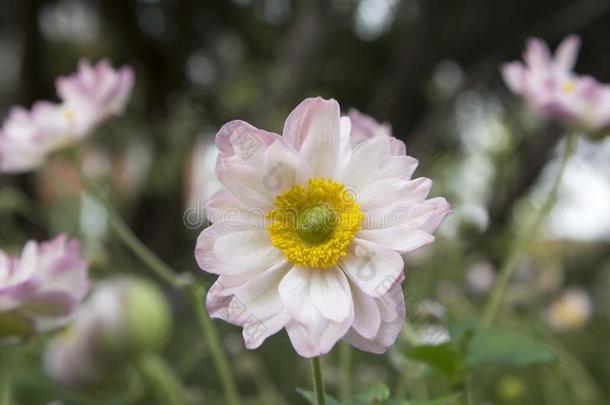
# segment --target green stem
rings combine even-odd
[[[136,360],[135,367],[143,378],[153,390],[155,390],[159,396],[164,399],[164,403],[171,405],[180,405],[184,404],[184,400],[182,391],[181,384],[173,370],[167,364],[163,359],[158,356],[153,354],[143,356]]]
[[[0,347],[0,405],[11,405],[11,393],[10,370],[11,366],[8,358],[9,354],[7,349],[3,347]]]
[[[567,164],[575,149],[577,138],[576,134],[570,134],[566,142],[562,159],[552,184],[551,188],[537,214],[530,225],[519,235],[502,264],[499,276],[492,292],[489,300],[484,310],[481,322],[481,327],[489,327],[492,323],[498,311],[499,307],[516,264],[523,250],[527,247],[555,203],[559,186]]]
[[[205,289],[200,296],[193,287],[185,291],[185,285],[180,280],[172,269],[145,245],[141,241],[127,225],[114,208],[104,192],[100,189],[99,185],[82,173],[81,178],[85,187],[85,191],[103,205],[107,211],[110,225],[122,242],[161,279],[173,288],[186,294],[196,313],[203,331],[214,357],[214,361],[225,391],[225,396],[229,405],[239,405],[239,397],[233,377],[228,365],[228,361],[223,351],[218,334],[214,325],[203,308],[203,303],[199,298],[205,296]]]
[[[473,405],[474,403],[471,386],[470,382],[470,378],[469,378],[465,381],[464,386],[464,392],[463,394],[465,398],[466,402],[467,405]]]
[[[223,351],[219,335],[210,318],[204,308],[200,298],[205,296],[207,290],[203,287],[199,287],[200,291],[195,287],[189,290],[189,297],[197,313],[198,319],[210,348],[215,365],[225,392],[226,400],[229,405],[239,405],[239,399],[238,392],[225,355]]]
[[[311,365],[313,381],[314,389],[316,400],[316,405],[326,405],[326,398],[325,389],[324,385],[319,357],[315,357],[311,359]]]
[[[340,375],[340,396],[342,400],[346,400],[350,397],[351,391],[351,362],[352,352],[350,347],[346,342],[342,342],[339,347]]]
[[[108,219],[111,226],[123,243],[159,277],[173,288],[180,290],[181,286],[173,270],[146,246],[140,240],[131,230],[116,211],[107,197],[99,185],[85,175],[80,175],[84,184],[86,192],[89,194],[104,206],[108,214]]]

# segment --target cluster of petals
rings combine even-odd
[[[580,40],[578,36],[572,35],[563,40],[552,56],[548,47],[542,40],[535,38],[529,40],[523,56],[524,63],[517,61],[504,64],[501,69],[503,77],[510,90],[524,99],[534,113],[544,118],[556,119],[565,123],[587,131],[595,132],[607,129],[610,125],[610,85],[601,83],[590,76],[576,74],[573,70],[580,46]]]
[[[117,70],[113,69],[109,62],[103,60],[92,66],[86,59],[80,62],[78,71],[71,76],[61,77],[56,80],[56,89],[61,101],[57,103],[42,101],[35,102],[30,110],[20,107],[12,107],[0,130],[0,172],[18,173],[32,170],[41,165],[49,154],[88,135],[99,125],[110,117],[121,113],[132,90],[134,81],[133,72],[130,67],[123,67]]]
[[[405,143],[391,136],[390,128],[354,111],[342,117],[337,101],[312,98],[302,102],[287,118],[281,135],[259,129],[243,121],[233,121],[222,127],[216,137],[219,153],[216,170],[223,187],[206,203],[208,218],[213,224],[202,232],[198,239],[195,256],[203,271],[219,275],[206,298],[207,309],[212,316],[242,327],[245,346],[251,349],[260,346],[267,337],[285,328],[296,351],[305,358],[328,353],[340,339],[363,350],[380,354],[393,344],[405,321],[405,305],[401,283],[404,278],[404,263],[401,254],[412,251],[434,241],[433,233],[452,208],[444,198],[427,199],[432,183],[428,178],[411,178],[419,162],[406,154]],[[274,209],[277,196],[312,179],[328,179],[344,186],[353,194],[363,214],[362,225],[335,266],[312,268],[292,264],[283,252],[272,243],[264,221],[249,221],[250,208],[266,214]]]
[[[51,240],[40,244],[34,241],[27,242],[19,257],[11,256],[0,250],[0,326],[0,339],[24,338],[63,326],[71,320],[74,312],[89,290],[89,282],[87,274],[88,265],[79,253],[79,241],[69,240],[62,234]]]

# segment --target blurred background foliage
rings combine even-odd
[[[287,114],[305,96],[335,97],[346,110],[351,106],[393,126],[394,135],[406,141],[408,153],[421,161],[417,174],[434,179],[433,194],[447,196],[456,211],[441,227],[437,243],[407,258],[406,298],[410,323],[396,345],[384,357],[352,350],[349,384],[356,390],[383,381],[395,395],[419,401],[448,394],[448,383],[423,353],[413,354],[413,342],[444,342],[456,324],[478,319],[499,266],[512,240],[538,206],[556,164],[557,147],[566,131],[531,117],[503,85],[498,70],[501,62],[519,58],[527,36],[539,36],[554,46],[569,33],[579,33],[584,43],[576,70],[610,82],[610,2],[601,0],[114,0],[0,0],[0,113],[3,118],[10,107],[54,98],[53,78],[74,71],[79,58],[108,58],[116,65],[131,64],[136,71],[136,89],[125,115],[109,123],[84,145],[87,172],[106,181],[121,211],[138,236],[177,271],[211,283],[213,278],[200,272],[193,258],[195,239],[205,224],[202,202],[214,188],[212,136],[223,123],[238,118],[278,132]],[[505,330],[520,331],[542,339],[558,358],[556,363],[526,367],[476,368],[469,388],[476,404],[601,404],[610,402],[610,353],[606,348],[610,333],[610,142],[580,139],[578,153],[568,166],[557,203],[545,225],[520,259],[496,324]],[[79,192],[78,176],[64,156],[56,156],[44,169],[32,174],[0,177],[0,242],[3,249],[15,251],[27,238],[44,239],[62,231],[82,238],[96,279],[119,273],[147,274],[141,263],[107,230],[105,210]],[[273,336],[256,352],[244,350],[239,329],[219,322],[224,344],[246,404],[306,403],[293,387],[309,387],[308,364],[296,357],[284,333]],[[174,309],[175,327],[165,355],[184,381],[190,403],[223,403],[222,393],[206,344],[185,301],[168,291]],[[67,403],[151,403],[151,395],[137,378],[125,378],[123,384],[91,397],[76,396],[49,381],[40,370],[41,339],[24,347],[24,359],[15,370],[19,404],[40,404],[59,399]],[[339,397],[346,388],[346,370],[341,370],[339,357],[349,355],[343,346],[324,359],[329,393]]]

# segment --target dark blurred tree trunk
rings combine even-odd
[[[369,110],[374,116],[383,121],[390,121],[394,127],[394,135],[404,140],[408,130],[412,127],[416,118],[425,108],[426,101],[424,96],[423,85],[435,62],[435,56],[439,50],[437,46],[441,30],[443,13],[441,12],[444,2],[440,0],[427,0],[420,3],[420,10],[418,18],[413,23],[403,24],[396,43],[392,49],[386,69],[376,87]],[[400,10],[398,19],[407,18],[403,14],[409,11],[404,3]]]
[[[20,2],[21,8],[21,22],[20,26],[22,42],[21,61],[19,76],[19,103],[28,106],[42,96],[44,79],[41,76],[42,57],[41,36],[38,21],[39,13],[43,0],[23,0]]]
[[[176,28],[174,36],[164,40],[158,40],[147,35],[140,29],[135,0],[103,0],[101,4],[103,14],[108,24],[116,34],[115,42],[121,50],[135,65],[138,75],[137,80],[143,82],[138,87],[144,91],[144,100],[148,124],[147,129],[153,141],[154,147],[153,153],[159,162],[163,162],[168,146],[171,142],[166,119],[172,109],[172,95],[183,87],[185,80],[185,63],[192,49],[192,32],[195,9],[195,0],[181,0],[171,4],[176,7],[167,11],[166,18],[171,21]],[[131,221],[135,231],[142,239],[165,259],[172,259],[182,247],[177,244],[168,242],[177,240],[182,226],[182,182],[174,181],[161,191],[154,187],[145,187],[145,193],[141,197],[135,208],[136,217]],[[149,183],[154,182],[159,176],[167,177],[167,173],[158,173],[159,169],[167,171],[167,167],[153,164],[149,177]],[[182,179],[182,166],[172,168],[172,178]]]

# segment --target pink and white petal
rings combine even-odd
[[[284,305],[278,289],[280,283],[293,266],[284,259],[264,271],[263,273],[256,276],[251,279],[238,288],[235,292],[235,296],[243,305],[244,312],[232,314],[236,318],[240,318],[245,321],[252,317],[264,320],[278,314],[284,309]]]
[[[231,232],[217,238],[214,244],[213,253],[218,260],[233,268],[233,274],[263,270],[270,267],[277,262],[281,260],[283,256],[282,252],[272,245],[268,233],[264,230],[248,230]]]
[[[264,158],[264,170],[263,183],[266,188],[275,194],[280,194],[285,191],[296,185],[297,173],[302,164],[299,154],[295,151],[293,147],[289,145],[285,139],[280,139],[276,141],[266,150]]]
[[[412,204],[407,201],[401,204],[399,200],[397,205],[369,209],[364,211],[365,217],[362,226],[362,230],[374,230],[394,227],[400,225],[410,226],[413,229],[420,229],[438,214],[436,205],[422,203],[416,204]]]
[[[349,330],[343,338],[347,343],[361,350],[379,354],[385,353],[389,347],[394,344],[403,326],[406,314],[406,311],[402,289],[399,285],[395,285],[382,299],[376,299],[376,301],[387,300],[392,300],[396,309],[394,319],[390,322],[382,322],[378,331],[374,338],[368,338],[361,335],[358,331],[353,328]]]
[[[391,151],[392,155],[398,156],[402,155],[406,155],[406,147],[405,143],[401,140],[392,136],[390,136]]]
[[[80,301],[86,296],[90,289],[90,282],[88,277],[87,264],[85,261],[79,258],[66,258],[56,264],[58,269],[63,269],[58,273],[56,272],[55,276],[45,279],[41,284],[40,292],[49,293],[62,293],[70,295],[75,300]]]
[[[384,228],[359,231],[356,236],[358,239],[365,240],[386,248],[404,253],[415,250],[434,241],[434,236],[422,230],[413,228],[412,224],[406,223]]]
[[[234,276],[220,276],[209,290],[206,299],[206,307],[211,317],[220,319],[238,326],[245,327],[248,323],[250,327],[256,327],[257,322],[266,322],[284,310],[277,290],[277,286],[289,267],[285,261],[280,261],[261,273],[247,273]],[[258,325],[263,327],[261,333],[267,329],[267,325]],[[249,334],[253,335],[251,328]]]
[[[356,145],[365,140],[373,137],[386,136],[391,136],[391,127],[385,123],[381,124],[372,117],[362,113],[355,109],[350,109],[348,115],[352,123],[352,129],[351,133],[352,137],[352,144]]]
[[[39,264],[39,246],[36,242],[32,241],[28,241],[24,247],[21,254],[20,260],[16,266],[14,280],[22,281],[29,280],[35,274]]]
[[[367,139],[356,146],[353,150],[351,160],[346,166],[341,168],[341,173],[338,173],[338,179],[344,184],[355,188],[358,190],[362,190],[377,177],[377,172],[391,156],[390,143],[390,138],[386,136],[380,136]]]
[[[346,116],[342,116],[340,120],[340,134],[339,151],[339,155],[337,165],[337,170],[338,172],[342,171],[345,166],[350,162],[352,154],[351,131],[352,126],[350,118]]]
[[[363,292],[357,285],[353,284],[352,287],[352,294],[354,302],[354,320],[352,327],[357,333],[366,338],[374,338],[378,332],[382,321],[381,312],[376,302],[376,299]]]
[[[312,357],[329,352],[337,341],[342,337],[352,324],[354,315],[350,300],[350,312],[347,318],[341,322],[337,322],[327,319],[315,305],[312,295],[314,285],[318,285],[318,281],[312,281],[313,272],[324,270],[316,269],[307,269],[293,268],[282,280],[279,287],[279,292],[287,312],[291,315],[292,320],[285,325],[291,341],[297,352],[303,357]]]
[[[208,220],[212,223],[226,223],[228,227],[235,230],[256,229],[262,229],[265,225],[265,213],[262,209],[250,208],[246,207],[237,197],[225,189],[215,192],[206,203],[205,207]]]
[[[504,81],[511,91],[517,94],[522,94],[525,82],[524,73],[524,69],[523,65],[519,62],[513,62],[509,63],[502,64],[501,70],[502,76]]]
[[[355,239],[348,252],[348,255],[340,260],[340,267],[346,274],[349,278],[351,282],[355,283],[359,288],[371,297],[379,297],[385,295],[388,291],[403,275],[404,263],[400,254],[395,251],[373,243],[360,239]]]
[[[258,348],[270,336],[278,332],[287,325],[291,318],[289,314],[286,310],[282,310],[282,311],[262,321],[253,318],[247,321],[243,326],[242,336],[243,336],[246,347],[251,350]]]
[[[228,315],[228,308],[236,290],[254,277],[260,273],[242,273],[244,274],[232,275],[221,275],[209,289],[206,296],[205,305],[210,317],[222,319],[228,322],[231,322]]]
[[[364,188],[359,195],[358,202],[364,210],[381,208],[393,206],[420,203],[424,201],[429,194],[432,184],[431,180],[426,178],[422,177],[412,180],[381,179],[371,183]]]
[[[410,180],[418,165],[418,160],[412,157],[405,155],[395,155],[388,158],[377,173],[377,178],[381,179],[384,178],[391,178],[403,180]]]
[[[309,295],[313,304],[324,317],[332,321],[341,322],[348,318],[353,311],[353,303],[349,283],[342,271],[337,268],[330,268],[326,269],[311,269],[310,290]]]
[[[308,324],[304,324],[294,320],[289,321],[286,325],[286,329],[291,342],[298,354],[303,357],[309,358],[326,354],[331,351],[334,346],[345,334],[349,330],[350,326],[353,321],[353,313],[348,319],[340,323],[330,321],[320,316],[314,319]]]
[[[313,272],[312,269],[308,269],[295,267],[289,271],[279,284],[279,293],[285,307],[290,314],[296,321],[306,325],[313,324],[318,317],[323,317],[313,303],[310,295],[311,289],[311,280]]]
[[[214,287],[218,284],[214,283],[206,295],[205,304],[206,309],[210,317],[214,319],[221,319],[227,322],[240,326],[233,321],[229,316],[229,308],[233,299],[233,295],[224,295],[219,292],[221,287]]]
[[[434,207],[434,214],[419,228],[429,233],[434,233],[440,224],[447,215],[453,212],[452,208],[448,201],[442,197],[436,197],[425,201],[422,205]]]
[[[218,260],[213,251],[214,245],[217,239],[222,236],[235,231],[225,223],[219,222],[211,225],[202,231],[199,235],[196,243],[195,254],[195,259],[202,270],[209,272],[216,273],[216,271],[222,271],[224,264]]]
[[[576,35],[570,35],[562,41],[556,50],[555,55],[555,64],[557,68],[564,72],[570,72],[574,68],[580,47],[580,38]]]
[[[291,317],[285,309],[278,290],[279,283],[292,266],[284,260],[245,284],[236,291],[235,298],[243,307],[244,311],[240,314],[232,314],[239,318],[243,327],[243,336],[247,348],[254,349],[260,346],[266,338],[282,329]]]
[[[248,206],[268,210],[272,209],[275,196],[272,190],[266,188],[263,180],[264,174],[263,172],[264,168],[261,160],[259,168],[247,163],[238,158],[233,157],[225,159],[219,159],[219,163],[217,167],[217,173],[219,181],[235,196],[241,201]]]
[[[537,73],[542,72],[550,67],[551,61],[551,56],[548,48],[546,44],[541,40],[537,38],[530,38],[527,42],[526,50],[523,58],[526,62],[529,68],[533,71]]]
[[[299,183],[314,177],[334,177],[339,156],[340,142],[340,111],[339,104],[334,100],[325,100],[319,97],[307,99],[300,104],[291,112],[284,125],[283,136],[299,152],[302,161],[308,164],[299,171]]]
[[[278,134],[259,129],[244,121],[236,120],[223,125],[216,135],[215,143],[221,152],[220,159],[224,158],[236,156],[245,161],[252,159],[259,162],[262,161],[266,148],[279,138]]]
[[[243,231],[231,229],[226,223],[217,223],[210,226],[201,232],[198,238],[195,253],[196,260],[201,268],[206,272],[223,275],[234,275],[252,272],[261,272],[270,267],[282,257],[281,252],[273,247],[268,239],[267,233],[263,230]],[[239,255],[233,254],[236,248],[240,250]]]

